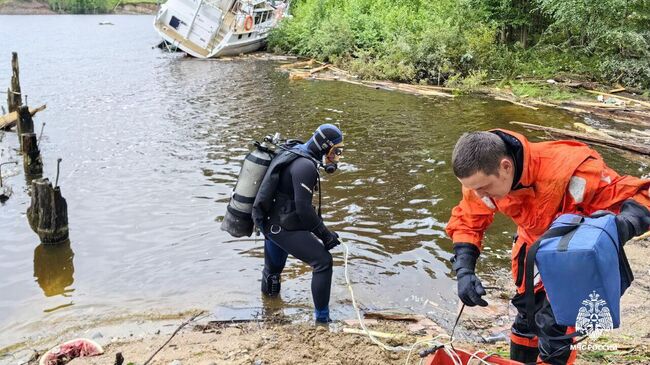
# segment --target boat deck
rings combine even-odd
[[[174,44],[180,46],[185,47],[194,52],[204,57],[208,57],[209,52],[195,43],[191,41],[186,39],[172,28],[166,25],[161,24],[157,22],[156,28],[163,33],[174,40]]]

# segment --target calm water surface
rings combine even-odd
[[[460,186],[450,171],[449,160],[454,141],[465,131],[499,127],[508,128],[513,120],[564,126],[576,119],[553,109],[534,111],[491,100],[463,97],[452,100],[420,97],[333,82],[289,81],[276,62],[251,59],[229,60],[197,60],[151,48],[158,41],[149,16],[0,16],[0,89],[9,85],[11,51],[19,51],[22,89],[32,107],[47,102],[48,108],[36,116],[36,129],[46,122],[41,148],[46,176],[55,179],[57,157],[63,158],[60,186],[68,204],[71,244],[44,248],[28,225],[25,212],[30,202],[21,166],[2,168],[8,182],[16,194],[0,207],[0,348],[78,325],[87,326],[117,318],[222,306],[262,308],[266,306],[292,307],[307,316],[310,311],[309,268],[294,259],[288,262],[280,303],[263,303],[258,289],[263,261],[262,242],[254,238],[234,239],[218,229],[240,166],[252,140],[276,132],[289,137],[307,138],[321,122],[338,123],[346,134],[346,149],[341,171],[323,181],[325,219],[351,247],[350,271],[358,299],[365,307],[431,310],[425,300],[436,302],[439,317],[449,317],[457,302],[448,262],[452,242],[445,237],[444,225],[460,195]],[[506,219],[498,219],[487,236],[484,269],[509,268],[509,241],[514,228]],[[337,318],[351,316],[340,247],[336,251],[332,308]],[[649,172],[647,166],[601,149],[609,163],[624,173],[639,175]],[[15,133],[7,133],[0,143],[1,161],[19,159]],[[98,26],[101,20],[110,20],[115,26]],[[542,135],[527,133],[535,141]]]

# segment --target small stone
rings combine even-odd
[[[103,338],[103,334],[100,332],[95,332],[97,333],[93,334],[91,338],[94,339],[98,339]]]
[[[264,365],[264,362],[262,360],[258,359],[257,358],[254,362],[254,365]]]
[[[170,365],[182,365],[182,362],[179,360],[175,360],[171,362]]]

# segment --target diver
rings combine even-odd
[[[323,124],[317,128],[312,137],[305,143],[295,143],[283,148],[272,161],[262,181],[253,206],[252,216],[256,226],[261,230],[265,238],[264,251],[265,263],[262,275],[261,289],[264,295],[275,296],[279,294],[281,285],[281,275],[289,254],[310,265],[313,271],[311,289],[315,310],[315,322],[320,323],[330,323],[329,306],[333,261],[329,250],[340,244],[338,235],[326,227],[320,213],[320,188],[319,165],[328,173],[335,172],[343,150],[343,135],[339,128],[331,124]],[[317,211],[312,204],[314,192],[319,192],[319,202]]]

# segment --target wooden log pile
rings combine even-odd
[[[307,61],[302,61],[280,66],[280,69],[288,72],[290,80],[304,80],[302,79],[329,81],[338,81],[379,89],[390,91],[397,91],[417,95],[451,98],[455,97],[454,93],[457,89],[445,87],[424,85],[407,84],[388,81],[371,81],[361,80],[347,72],[330,64],[321,63],[312,59]]]
[[[638,131],[642,133],[626,133],[618,131],[608,133],[609,130],[603,129],[598,129],[579,123],[575,123],[574,127],[581,129],[585,132],[550,127],[527,123],[513,121],[511,124],[519,125],[527,129],[543,131],[556,138],[569,138],[596,144],[628,151],[643,155],[650,156],[650,131]],[[626,139],[620,137],[625,135]]]

